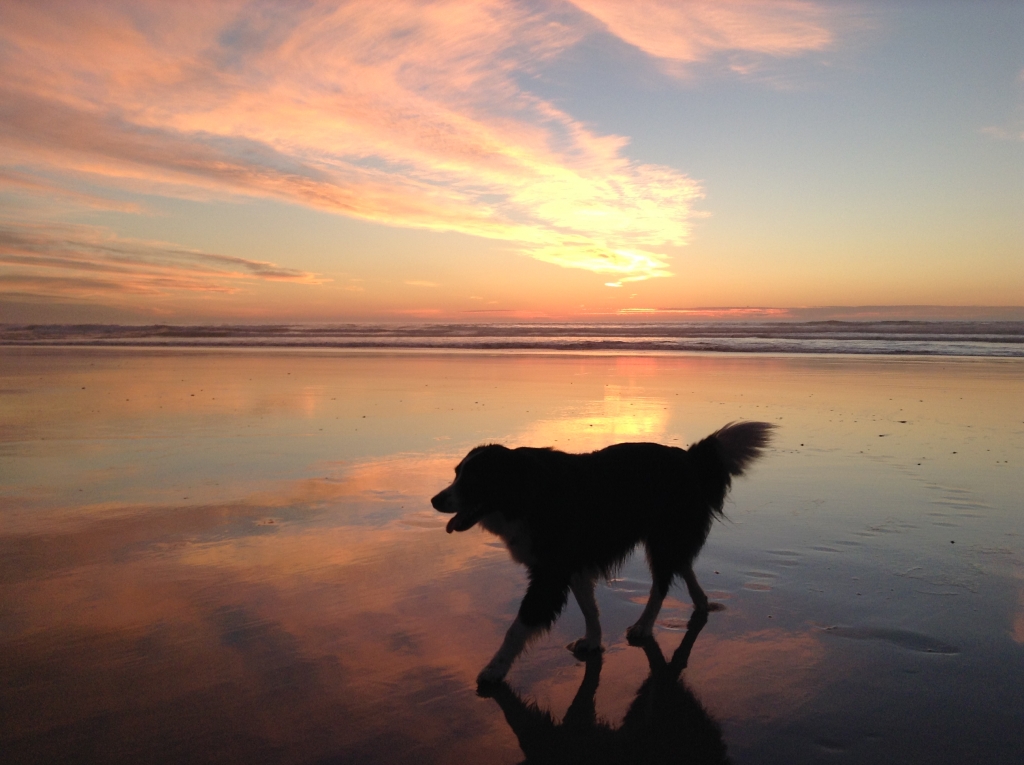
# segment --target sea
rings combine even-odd
[[[780,354],[844,354],[1024,358],[1024,321],[816,321],[806,322],[545,323],[290,324],[226,325],[104,325],[96,324],[0,325],[0,346],[121,346],[183,348],[300,348],[317,349],[444,350],[673,353],[684,352]]]

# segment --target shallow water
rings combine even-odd
[[[1017,359],[897,359],[841,357],[614,355],[6,348],[0,352],[0,744],[4,762],[488,762],[553,761],[567,750],[607,761],[661,741],[681,762],[713,758],[718,737],[735,763],[850,762],[1020,762],[1024,746],[1024,363]],[[501,547],[481,531],[449,535],[428,502],[469,447],[485,441],[586,450],[629,439],[687,444],[733,419],[761,419],[780,425],[774,449],[734,487],[724,523],[716,524],[695,570],[718,609],[676,655],[692,613],[684,587],[673,588],[648,651],[626,645],[624,631],[642,609],[650,579],[639,555],[598,592],[607,649],[600,664],[582,665],[563,646],[582,634],[582,617],[572,602],[553,630],[516,664],[496,698],[478,698],[474,681],[514,615],[526,580]]]

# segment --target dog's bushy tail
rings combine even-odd
[[[697,480],[702,487],[708,503],[714,512],[721,514],[725,496],[731,486],[731,477],[741,475],[750,464],[761,455],[770,440],[774,425],[763,422],[735,422],[729,424],[690,447],[688,451],[695,469]]]
[[[763,422],[736,422],[729,424],[712,434],[697,445],[697,447],[709,441],[715,442],[719,458],[730,476],[740,476],[749,464],[759,457],[769,442],[774,425]]]

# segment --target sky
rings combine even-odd
[[[205,323],[395,321],[603,321],[711,318],[1024,318],[1024,2],[877,2],[614,0],[469,0],[348,2],[58,2],[7,0],[0,5],[0,322]]]

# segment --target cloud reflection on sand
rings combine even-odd
[[[444,519],[427,504],[468,448],[486,440],[584,450],[631,438],[687,443],[736,418],[782,419],[779,442],[763,468],[736,484],[727,522],[716,526],[698,563],[702,580],[725,610],[712,613],[685,674],[688,687],[721,726],[735,762],[756,761],[773,745],[779,761],[814,761],[814,735],[831,730],[850,746],[878,747],[910,737],[923,754],[994,721],[1013,729],[1022,642],[1017,460],[1019,363],[716,357],[525,356],[4,350],[0,373],[0,451],[4,472],[0,541],[0,744],[10,761],[180,762],[185,760],[431,762],[519,762],[523,754],[495,703],[475,697],[474,681],[518,606],[525,583],[521,569],[485,533],[444,534]],[[632,597],[647,590],[640,563],[597,592],[607,641],[595,713],[615,727],[621,722],[649,668],[643,652],[626,645],[623,633],[642,607]],[[550,635],[537,643],[508,677],[514,691],[561,719],[579,688],[584,669],[563,647],[581,634],[582,617],[571,603]],[[960,648],[956,655],[908,649],[892,641],[826,638],[831,625],[869,635],[898,629]],[[663,651],[673,650],[692,611],[684,592],[673,591],[656,632]],[[999,756],[1015,740],[970,738]],[[947,702],[966,688],[976,696],[967,707]],[[750,577],[763,577],[764,589],[745,589]],[[865,718],[881,738],[861,736]]]
[[[472,533],[455,538],[441,533],[444,520],[422,507],[434,475],[450,470],[450,459],[409,456],[349,465],[340,481],[306,479],[282,482],[277,491],[263,490],[236,503],[188,507],[141,508],[39,540],[32,535],[4,535],[3,547],[21,552],[5,566],[5,623],[17,625],[17,638],[6,649],[22,681],[16,684],[23,710],[49,709],[45,717],[14,712],[0,729],[34,747],[56,729],[79,730],[70,740],[81,745],[96,713],[111,717],[115,731],[144,730],[147,741],[183,736],[196,741],[219,740],[249,718],[253,749],[309,738],[308,753],[360,747],[375,738],[413,730],[420,745],[443,746],[452,706],[471,720],[480,713],[471,703],[473,678],[505,625],[493,616],[495,603],[513,611],[523,586],[522,577],[484,535]],[[744,685],[745,672],[774,653],[774,670],[785,675],[792,661],[807,667],[814,640],[777,631],[738,641],[709,641],[710,668],[702,674],[736,694],[779,706],[788,693],[802,700],[810,691],[789,671],[790,682],[761,695]],[[457,746],[492,747],[493,721],[479,720],[480,729]],[[572,666],[568,653],[558,664]]]
[[[451,545],[440,528],[426,530],[400,520],[369,524],[367,520],[407,490],[392,480],[417,470],[416,460],[356,469],[353,482],[288,482],[279,491],[230,506],[212,505],[183,512],[174,507],[138,514],[120,534],[106,522],[49,541],[66,553],[55,561],[26,548],[18,570],[33,572],[29,581],[7,582],[4,622],[17,625],[18,638],[6,647],[22,682],[4,684],[7,709],[16,688],[24,710],[49,709],[47,717],[14,713],[0,727],[4,737],[42,735],[62,727],[86,729],[95,714],[112,716],[115,731],[140,727],[150,743],[164,735],[201,741],[228,739],[234,729],[253,728],[253,752],[309,734],[309,756],[356,746],[367,737],[417,730],[445,708],[412,704],[406,696],[471,696],[471,681],[485,656],[464,639],[486,627],[477,614],[495,597],[514,598],[515,581],[499,577],[484,589],[451,590],[442,585],[450,573],[479,567],[473,561],[496,553],[482,544]],[[310,499],[332,505],[319,525],[262,521]],[[378,480],[392,481],[395,491],[381,498]],[[4,539],[7,550],[20,540]],[[428,728],[443,730],[438,719]]]
[[[694,685],[714,690],[706,695],[705,702],[714,716],[722,720],[754,718],[767,721],[786,718],[798,707],[814,697],[819,682],[826,651],[820,640],[811,632],[771,628],[709,642],[701,647],[701,660],[688,674]]]
[[[1024,644],[1024,585],[1022,585],[1018,597],[1018,601],[1017,612],[1014,618],[1012,630],[1013,640],[1019,644]]]

